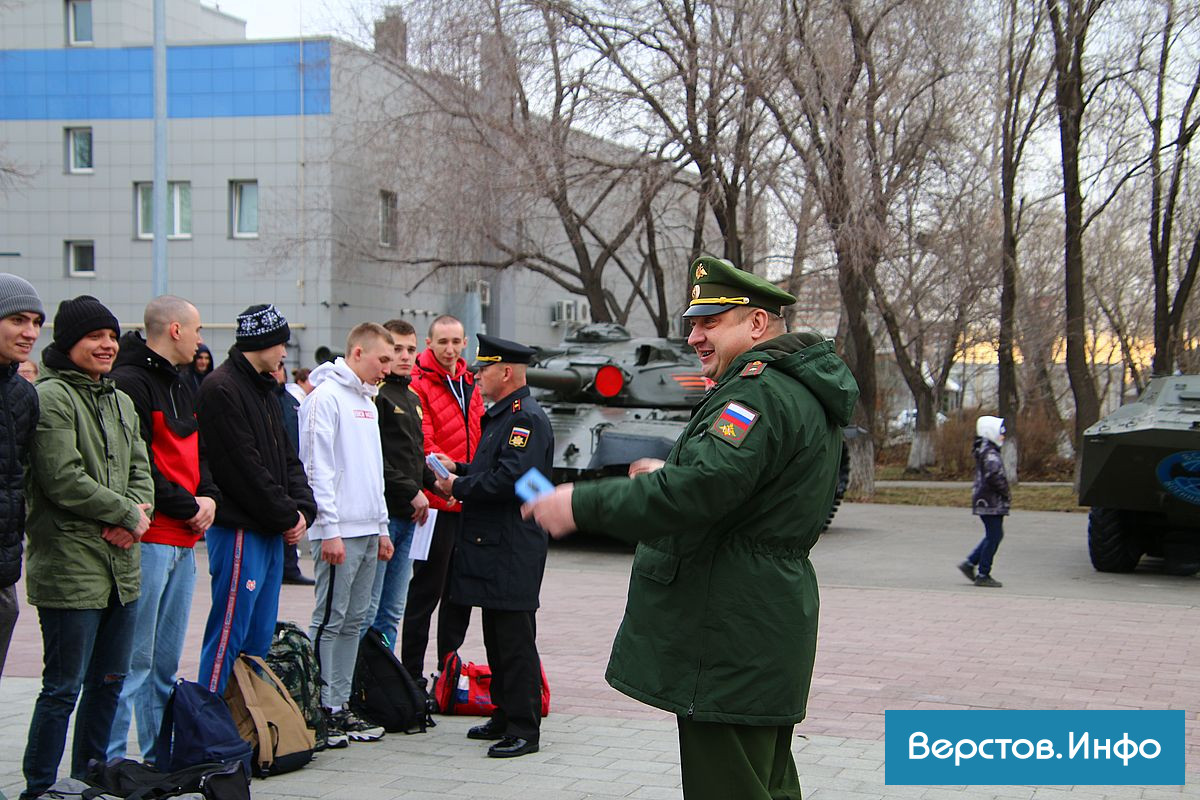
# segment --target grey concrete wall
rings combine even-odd
[[[67,44],[66,0],[11,0],[0,8],[0,49],[47,49],[63,47]],[[93,20],[93,47],[148,46],[153,41],[153,0],[95,0],[92,4]],[[239,41],[245,39],[245,21],[190,0],[167,0],[167,37],[173,43],[204,41]]]

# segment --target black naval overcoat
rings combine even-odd
[[[551,474],[554,443],[549,419],[525,386],[493,404],[482,417],[481,436],[473,461],[457,465],[453,493],[462,503],[462,518],[450,571],[450,599],[458,604],[498,610],[531,611],[537,610],[547,551],[547,535],[534,521],[521,520],[521,501],[514,492],[517,480],[534,466],[548,478]]]

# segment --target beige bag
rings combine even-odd
[[[254,748],[253,765],[255,776],[261,777],[289,772],[305,766],[312,758],[314,746],[314,732],[308,728],[304,716],[280,680],[261,658],[242,654],[236,661],[224,695],[240,735]]]

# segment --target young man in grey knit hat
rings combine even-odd
[[[23,544],[25,530],[24,473],[29,443],[38,420],[38,399],[32,384],[17,376],[19,365],[29,359],[45,318],[43,306],[35,289],[27,280],[12,274],[0,273],[0,404],[7,413],[0,413],[0,439],[5,443],[0,448],[0,581],[0,674],[2,674],[8,648],[18,615],[16,584],[21,572]]]

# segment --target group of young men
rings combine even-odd
[[[95,297],[83,296],[60,303],[36,388],[16,373],[30,357],[46,316],[35,288],[20,276],[0,274],[0,434],[7,442],[0,455],[0,673],[18,611],[15,585],[21,573],[23,539],[28,600],[38,611],[44,646],[43,684],[34,709],[23,764],[27,799],[39,796],[55,782],[72,712],[76,714],[70,774],[81,779],[90,760],[124,756],[132,720],[143,759],[153,763],[158,731],[180,662],[195,582],[194,544],[205,537],[213,600],[203,636],[198,682],[221,695],[240,654],[265,655],[275,634],[286,549],[307,537],[314,558],[315,598],[310,630],[320,668],[329,747],[381,738],[383,731],[347,708],[359,641],[371,625],[392,645],[400,634],[402,663],[420,680],[432,615],[439,605],[438,661],[463,643],[472,605],[484,605],[485,641],[497,670],[493,689],[501,707],[482,738],[499,740],[488,755],[505,757],[536,751],[540,678],[532,621],[545,560],[546,534],[522,520],[512,487],[529,461],[549,473],[550,427],[523,385],[524,365],[533,351],[499,339],[483,345],[479,386],[461,354],[466,345],[462,323],[450,316],[436,318],[420,355],[411,323],[360,324],[349,333],[344,356],[311,371],[312,390],[299,405],[295,439],[290,437],[276,381],[291,333],[285,318],[273,305],[252,305],[237,317],[235,342],[226,359],[194,389],[181,373],[202,343],[201,315],[193,304],[174,296],[157,297],[145,307],[145,334],[121,333],[117,318]],[[470,567],[459,592],[451,594],[450,565],[462,523],[464,499],[483,528],[502,518],[529,540],[517,543],[526,586],[515,594],[494,567],[485,568],[502,589],[481,596],[479,564]],[[485,424],[488,463],[478,461],[483,403],[479,387],[505,407],[505,419],[539,431],[537,444]],[[427,560],[408,558],[414,529],[434,508],[439,511]],[[424,454],[436,453],[454,475],[437,483]]]

